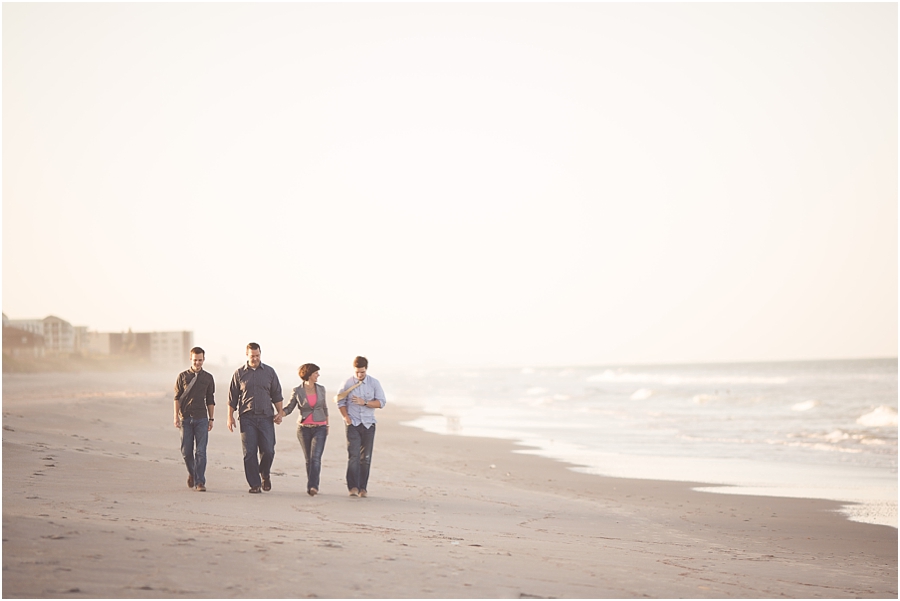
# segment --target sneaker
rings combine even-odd
[[[204,484],[198,484],[195,489],[198,492],[206,492],[206,488]]]
[[[195,484],[194,483],[194,479],[192,475],[189,475],[187,479],[187,486],[190,488],[194,488]]]
[[[351,488],[349,491],[349,495],[352,497],[358,497],[359,495],[359,490],[356,488]]]
[[[365,489],[361,489],[359,492],[359,496],[364,498],[367,497],[367,492]]]

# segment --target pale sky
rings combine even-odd
[[[56,316],[101,331],[191,330],[210,358],[240,363],[247,341],[260,342],[266,363],[347,363],[361,353],[376,365],[550,365],[880,357],[897,357],[898,24],[896,3],[862,4],[43,4],[3,3],[3,310],[11,319]]]

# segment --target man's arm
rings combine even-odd
[[[235,424],[234,413],[237,408],[240,395],[239,377],[239,373],[237,370],[234,375],[229,389],[228,410],[227,425],[229,432],[233,432]]]
[[[229,405],[228,408],[227,425],[228,431],[232,433],[235,425],[234,412],[234,408]]]
[[[356,378],[352,378],[347,380],[338,393],[334,398],[337,403],[340,412],[345,426],[351,425],[352,421],[348,414],[347,406],[349,402],[347,398],[350,392],[360,385],[362,383],[357,381],[356,384],[351,384]]]
[[[375,388],[373,401],[369,401],[366,405],[372,408],[383,408],[386,404],[386,398],[383,390],[378,380],[375,380],[374,385],[375,383],[374,389]],[[378,404],[376,406],[372,404]]]
[[[361,397],[355,396],[351,396],[351,401],[358,405],[374,409],[382,408],[385,406],[386,402],[384,393],[380,385],[376,379],[373,384],[374,390],[374,399],[366,401]]]
[[[174,400],[174,425],[177,429],[181,427],[180,406],[179,398],[183,392],[182,378],[181,378],[180,373],[176,380],[174,389],[175,393]]]
[[[213,426],[215,407],[214,395],[215,393],[215,381],[210,374],[210,383],[207,388],[206,401],[208,416],[209,418],[208,431],[212,431]]]
[[[283,408],[283,397],[281,385],[276,373],[273,371],[273,381],[271,395],[272,400],[276,410],[276,414],[274,420],[275,424],[280,424],[285,414]]]

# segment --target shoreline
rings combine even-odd
[[[420,597],[494,598],[507,597],[897,597],[897,529],[849,521],[836,512],[841,503],[823,500],[708,494],[692,490],[696,483],[612,478],[576,472],[558,460],[525,453],[514,441],[439,435],[402,425],[421,413],[396,403],[379,412],[369,499],[349,499],[342,479],[347,456],[341,430],[332,431],[323,458],[321,495],[307,497],[302,455],[291,418],[278,427],[272,492],[248,496],[241,466],[239,436],[219,424],[210,435],[207,493],[195,493],[184,486],[185,472],[171,418],[170,382],[161,376],[113,374],[61,374],[53,377],[4,374],[3,596],[8,597]]]
[[[871,487],[868,494],[850,493],[846,487],[817,488],[801,485],[795,487],[745,484],[734,481],[684,477],[684,469],[673,469],[670,477],[661,477],[650,474],[661,470],[647,467],[654,461],[665,463],[691,461],[720,463],[718,472],[723,473],[726,465],[732,469],[760,473],[767,469],[776,469],[780,468],[764,462],[753,462],[743,459],[718,460],[713,458],[636,456],[601,454],[609,464],[618,461],[613,469],[606,469],[581,461],[574,457],[577,453],[554,451],[546,439],[539,440],[532,438],[459,432],[443,431],[428,424],[422,417],[447,417],[442,414],[422,412],[422,416],[402,424],[427,432],[443,436],[456,436],[466,438],[481,438],[510,441],[516,447],[512,452],[537,456],[554,460],[574,471],[595,476],[627,480],[647,480],[701,484],[695,486],[692,490],[713,494],[736,495],[822,500],[841,503],[839,512],[851,521],[897,528],[897,499],[886,494],[883,488]],[[793,470],[805,468],[811,471],[819,471],[823,477],[832,475],[827,467],[817,466],[792,465]],[[629,472],[640,475],[622,475]]]

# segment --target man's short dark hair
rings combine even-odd
[[[259,344],[254,342],[250,342],[249,344],[248,342],[246,349],[247,351],[252,350],[261,350]]]
[[[192,355],[197,354],[201,354],[205,356],[205,350],[200,347],[193,347],[190,351],[191,356]]]
[[[315,372],[320,370],[319,366],[312,363],[306,363],[301,366],[298,370],[298,375],[304,382],[308,381],[309,377]]]
[[[352,363],[355,368],[368,368],[368,362],[366,358],[362,356],[357,356]]]

